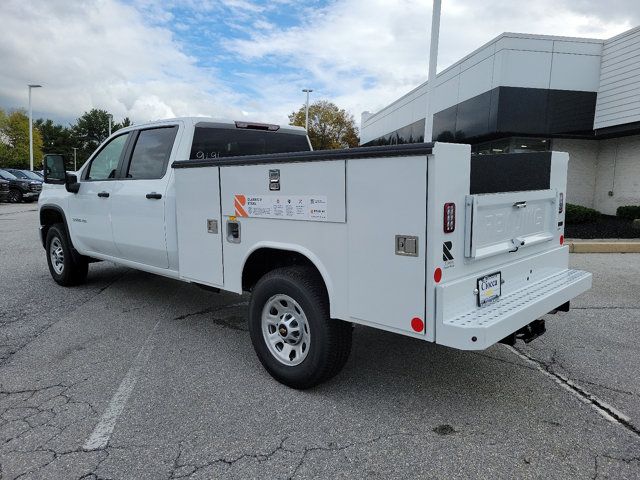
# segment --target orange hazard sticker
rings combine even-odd
[[[234,199],[234,203],[235,211],[237,217],[248,217],[248,215],[244,207],[246,206],[246,196],[244,195],[240,195],[236,194]]]

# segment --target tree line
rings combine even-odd
[[[40,118],[33,121],[34,168],[41,169],[44,154],[54,153],[64,155],[69,171],[74,168],[74,148],[77,149],[77,167],[81,166],[108,136],[109,112],[101,109],[93,109],[84,113],[73,123],[68,126],[58,124],[49,119]],[[308,132],[313,148],[317,150],[347,148],[359,146],[358,130],[353,115],[329,101],[321,100],[309,105],[309,125]],[[7,113],[0,108],[0,167],[29,168],[29,137],[28,116],[24,110],[17,110]],[[305,105],[289,115],[290,125],[305,126]],[[121,122],[112,125],[112,132],[132,124],[129,118],[125,117]]]
[[[110,112],[100,109],[93,109],[84,113],[74,122],[68,126],[58,124],[49,119],[40,118],[33,121],[34,168],[41,169],[43,154],[54,153],[65,155],[68,169],[73,169],[74,149],[76,147],[77,163],[78,167],[83,164],[101,143],[108,137]],[[0,108],[0,167],[29,168],[29,131],[28,116],[24,110],[15,110],[8,113]],[[112,132],[132,124],[129,118],[125,117],[121,122],[112,124]]]

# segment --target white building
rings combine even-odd
[[[570,153],[567,198],[569,202],[590,207],[607,214],[615,214],[616,208],[623,205],[640,205],[640,26],[607,40],[505,33],[492,40],[437,75],[433,97],[433,140],[470,143],[475,153],[494,153],[553,149]],[[361,145],[423,142],[426,105],[426,82],[375,114],[362,113]]]

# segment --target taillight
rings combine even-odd
[[[444,208],[443,223],[443,227],[444,233],[450,233],[454,232],[455,228],[455,203],[445,203]]]
[[[558,212],[560,215],[563,211],[564,209],[564,195],[561,191],[561,193],[559,193],[559,207]]]

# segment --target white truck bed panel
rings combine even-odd
[[[349,289],[349,313],[352,318],[398,330],[413,333],[410,322],[415,316],[424,321],[425,307],[425,257],[427,157],[423,156],[350,160],[347,164],[347,194]],[[397,255],[395,245],[396,235],[417,237],[417,256]]]
[[[228,167],[221,167],[221,203],[223,216],[242,216],[243,212],[236,209],[236,196],[242,196],[248,202],[241,206],[246,216],[298,221],[345,222],[345,161],[337,160],[336,161],[253,165]],[[321,209],[326,209],[326,213],[308,214],[309,209],[315,209],[311,203],[314,198],[324,200],[327,204],[321,205]],[[270,190],[270,173],[273,169],[279,173],[279,190]],[[295,203],[302,201],[305,203],[301,212],[297,212]],[[252,208],[251,198],[259,198],[259,204]],[[277,201],[281,206],[277,207]]]

